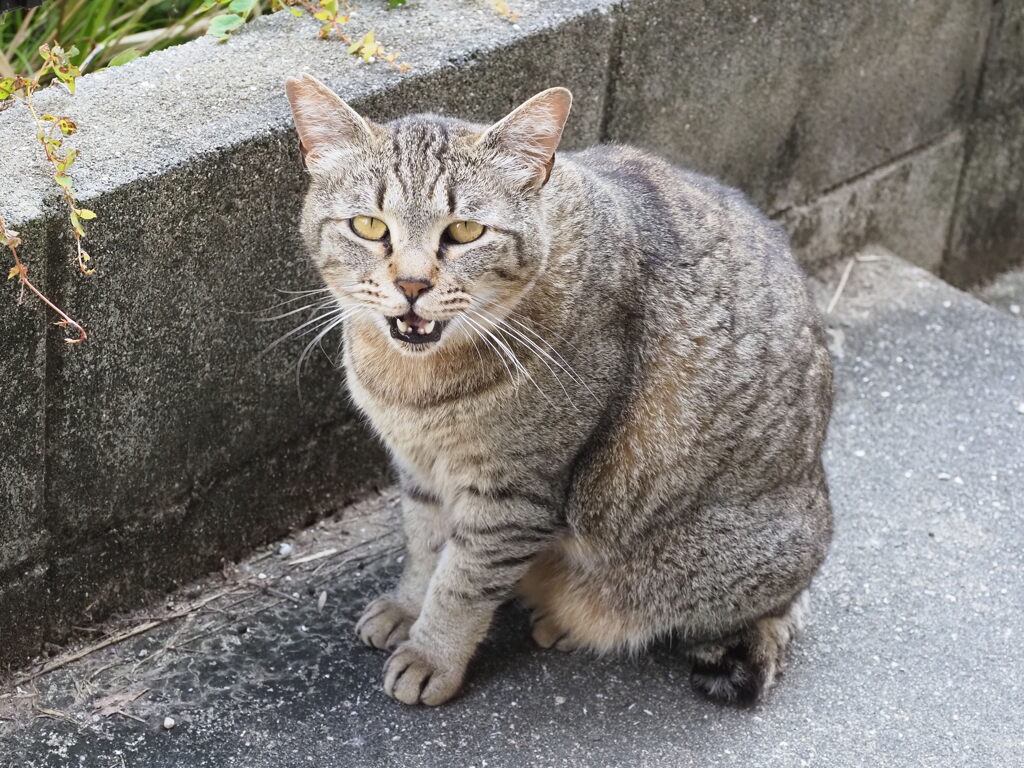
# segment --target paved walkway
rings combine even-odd
[[[812,617],[806,634],[796,645],[789,671],[765,704],[750,712],[715,707],[690,693],[686,667],[668,647],[636,659],[603,659],[538,651],[530,647],[523,615],[508,608],[482,649],[464,697],[438,710],[410,709],[388,700],[379,688],[383,656],[355,643],[351,627],[363,603],[391,579],[396,569],[393,495],[373,500],[254,559],[148,613],[183,617],[30,682],[0,701],[1,764],[27,768],[193,768],[333,766],[701,766],[1011,766],[1024,764],[1024,331],[1024,324],[946,286],[930,275],[885,257],[856,261],[829,325],[838,367],[837,403],[827,458],[837,519],[835,547],[812,593]],[[823,304],[831,298],[839,272],[820,288]],[[114,629],[127,630],[148,618],[140,614]]]

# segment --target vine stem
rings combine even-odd
[[[17,235],[6,228],[4,220],[0,216],[0,240],[10,251],[14,259],[15,265],[11,276],[17,275],[21,284],[21,295],[19,301],[23,299],[25,288],[29,290],[43,302],[61,318],[57,325],[62,327],[74,329],[78,334],[78,338],[65,337],[65,341],[70,344],[78,344],[87,339],[87,334],[83,327],[47,298],[27,277],[27,268],[20,259],[17,250]]]
[[[47,132],[35,109],[32,98],[32,94],[38,83],[41,73],[36,77],[32,87],[25,87],[25,93],[24,102],[36,127],[37,137],[43,149],[47,159],[53,168],[55,180],[61,175],[61,171],[49,145],[45,140]],[[81,237],[77,228],[73,227],[72,231],[75,239],[79,269],[85,274],[93,274],[95,270],[88,268],[86,264],[88,257],[82,246]],[[75,201],[67,187],[59,185],[65,201],[71,213],[75,213],[76,209]],[[57,123],[51,123],[48,131],[50,138]]]

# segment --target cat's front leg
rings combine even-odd
[[[449,521],[440,502],[409,479],[402,477],[402,515],[406,549],[402,576],[392,591],[377,598],[368,604],[356,626],[356,633],[364,644],[381,649],[393,649],[408,638],[410,628],[419,614],[441,551],[449,534]]]
[[[511,491],[487,494],[471,489],[460,495],[453,513],[454,522],[451,536],[444,548],[432,579],[419,617],[411,627],[409,639],[398,647],[384,666],[384,688],[389,695],[408,704],[439,705],[454,696],[461,686],[469,660],[489,628],[495,609],[512,595],[516,585],[536,555],[551,544],[555,534],[554,518],[550,510]]]

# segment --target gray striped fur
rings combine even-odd
[[[832,520],[821,452],[831,406],[831,367],[819,321],[783,233],[734,190],[627,146],[602,146],[550,159],[568,106],[564,90],[541,93],[495,129],[425,114],[379,126],[365,122],[310,77],[288,85],[312,180],[301,223],[308,249],[340,307],[351,310],[344,326],[346,374],[351,394],[393,456],[405,495],[403,516],[409,551],[399,586],[367,607],[357,631],[365,643],[394,651],[385,667],[385,689],[403,702],[439,704],[455,694],[498,605],[518,592],[534,612],[534,638],[547,647],[636,651],[670,633],[691,647],[696,687],[725,701],[753,702],[771,685],[802,617],[806,588],[827,553]],[[409,275],[433,284],[414,306],[427,319],[448,320],[439,342],[415,346],[391,338],[385,317],[402,315],[410,306],[393,282]],[[461,218],[489,225],[483,239],[460,247],[439,242],[445,226]],[[390,227],[388,243],[361,242],[344,223],[355,214],[379,217]]]

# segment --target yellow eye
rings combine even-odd
[[[381,240],[387,233],[388,229],[386,224],[379,219],[366,216],[356,216],[351,219],[351,228],[357,235],[365,239],[376,241]]]
[[[476,240],[481,237],[485,230],[484,226],[476,222],[470,221],[458,221],[453,223],[447,228],[446,232],[449,237],[456,242],[462,244],[468,243]]]

